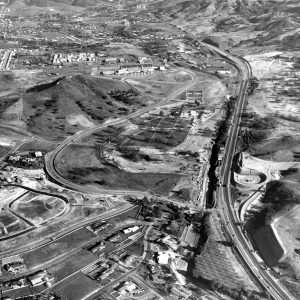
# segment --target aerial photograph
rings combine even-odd
[[[300,0],[0,0],[0,300],[300,300]]]

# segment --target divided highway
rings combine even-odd
[[[247,91],[252,74],[251,68],[248,62],[242,58],[233,56],[213,46],[205,44],[205,46],[223,57],[236,67],[239,71],[241,77],[241,81],[239,89],[239,93],[228,136],[225,147],[223,159],[219,177],[220,185],[217,194],[217,205],[220,209],[220,213],[222,217],[225,227],[225,229],[233,242],[241,262],[243,262],[248,272],[264,289],[268,296],[269,296],[276,300],[290,300],[295,299],[285,287],[283,287],[279,281],[271,276],[259,263],[253,253],[252,246],[243,234],[241,230],[238,226],[238,219],[234,209],[234,202],[231,196],[231,170],[236,147],[237,144],[242,112],[246,104]]]

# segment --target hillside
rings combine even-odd
[[[66,135],[73,134],[80,129],[94,126],[108,119],[120,116],[126,114],[142,105],[145,100],[133,89],[129,85],[116,80],[94,78],[81,75],[74,76],[65,78],[63,77],[50,82],[34,86],[25,93],[22,98],[11,106],[4,109],[1,117],[7,122],[22,121],[29,131],[47,139],[56,140],[63,139]],[[114,91],[119,91],[118,98],[115,94]]]

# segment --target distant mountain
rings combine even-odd
[[[203,36],[213,36],[219,38],[220,42],[232,39],[234,46],[254,46],[275,45],[279,47],[299,47],[299,42],[297,41],[300,18],[300,2],[296,0],[289,0],[285,1],[277,0],[204,0],[175,0],[173,1],[161,1],[153,2],[150,6],[153,14],[157,14],[161,17],[171,18],[172,22],[190,32]],[[283,43],[284,40],[288,43]]]
[[[13,1],[10,1],[15,4],[18,3],[23,3],[28,6],[37,6],[41,7],[52,6],[62,5],[79,6],[85,7],[93,5],[96,5],[103,1],[99,0],[99,1],[96,0],[17,0]]]

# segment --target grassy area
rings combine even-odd
[[[256,248],[263,259],[268,266],[272,267],[278,265],[278,263],[283,254],[283,250],[276,237],[271,227],[269,226],[263,226],[265,227],[261,227],[257,230],[251,233],[251,238],[253,242],[254,247]]]
[[[86,266],[96,260],[96,257],[86,250],[82,250],[78,253],[70,256],[61,263],[61,262],[53,266],[48,269],[49,272],[54,275],[56,281],[59,281]]]
[[[21,152],[24,151],[37,151],[48,152],[53,150],[58,146],[56,145],[58,144],[45,141],[37,140],[39,139],[34,139],[33,141],[29,141],[23,144],[23,145],[17,150]]]
[[[73,168],[63,172],[63,176],[75,183],[84,185],[91,184],[107,189],[118,189],[144,191],[148,191],[159,194],[167,195],[174,188],[176,184],[183,176],[176,174],[167,174],[145,173],[135,173],[127,172],[107,163],[100,168],[87,167]]]
[[[125,159],[135,161],[139,159],[146,163],[151,160],[149,155],[137,155],[136,151],[141,147],[166,151],[171,149],[182,143],[185,139],[189,131],[190,125],[190,121],[184,118],[180,118],[181,108],[177,108],[169,110],[169,114],[163,115],[151,115],[144,118],[140,117],[133,120],[127,126],[121,127],[110,126],[102,130],[95,133],[91,136],[80,141],[80,144],[73,144],[69,146],[57,156],[55,163],[58,171],[63,177],[77,184],[86,185],[91,185],[107,189],[119,189],[143,191],[149,191],[158,194],[168,195],[176,185],[184,176],[179,174],[171,173],[155,173],[152,171],[140,173],[141,172],[127,171],[119,167],[114,161],[104,156],[103,151],[108,152],[115,148]],[[183,200],[187,196],[183,194]]]
[[[0,158],[6,155],[11,149],[12,148],[0,145]]]
[[[15,216],[14,216],[9,213],[5,212],[1,212],[0,215],[0,224],[3,224],[5,226],[9,226],[15,222],[17,221],[15,220],[17,220]]]
[[[42,195],[33,198],[29,200],[26,195],[24,200],[24,198],[19,199],[18,201],[14,203],[13,208],[15,211],[26,219],[30,219],[31,221],[39,223],[45,221],[61,212],[64,208],[64,202],[60,199],[52,197]]]
[[[35,266],[46,262],[49,260],[53,259],[59,255],[66,253],[83,244],[87,242],[94,237],[94,234],[84,228],[75,231],[50,244],[37,249],[27,253],[23,256],[26,264],[30,268]]]
[[[23,98],[23,118],[28,126],[28,130],[35,134],[51,140],[59,140],[70,134],[73,134],[80,129],[84,128],[85,123],[89,126],[103,122],[108,118],[120,116],[147,104],[147,99],[137,92],[131,94],[132,88],[129,84],[116,80],[90,77],[85,75],[76,75],[71,77],[62,77],[58,79],[29,88]],[[116,90],[124,96],[121,99],[115,96]]]
[[[69,279],[60,284],[54,288],[54,292],[65,299],[79,300],[83,299],[98,288],[98,286],[97,282],[93,280],[81,273],[80,273],[73,276]]]

